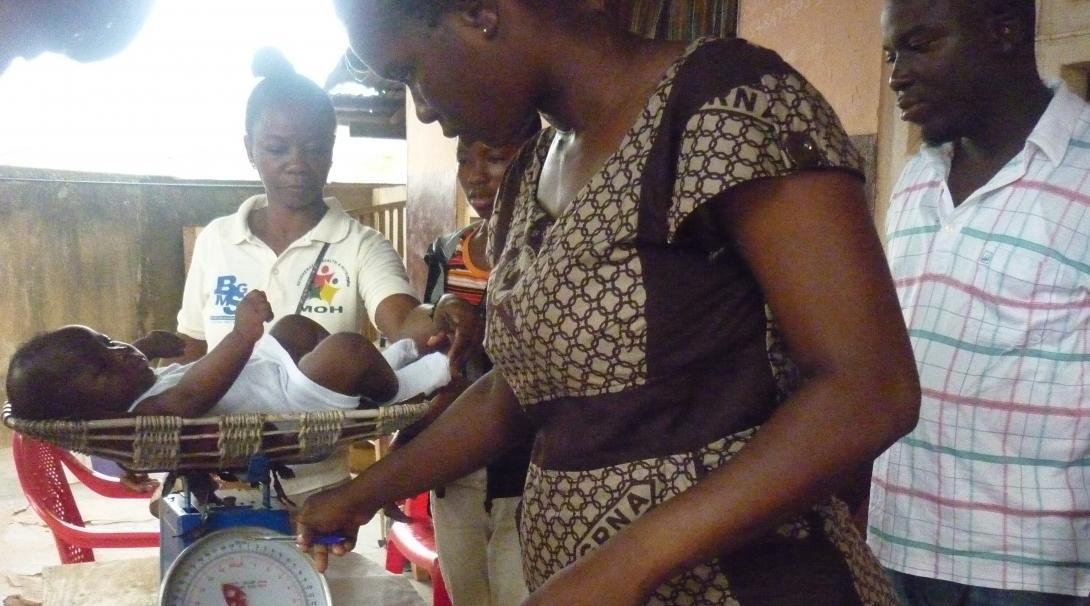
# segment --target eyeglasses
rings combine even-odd
[[[344,53],[343,60],[348,73],[358,82],[362,82],[374,80],[377,76],[365,65],[350,46]]]
[[[354,51],[350,47],[344,52],[343,59],[346,71],[356,82],[376,90],[381,94],[385,94],[389,92],[403,90],[404,85],[399,82],[383,78],[368,68]]]

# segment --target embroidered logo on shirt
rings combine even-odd
[[[346,268],[335,260],[326,259],[322,261],[311,282],[305,285],[307,291],[306,300],[302,309],[304,313],[320,314],[341,313],[345,311],[343,305],[334,305],[339,292],[351,288],[351,281]],[[302,288],[304,282],[310,277],[311,265],[295,281]]]
[[[235,314],[238,306],[244,296],[248,290],[248,283],[239,283],[236,275],[223,275],[216,278],[216,284],[213,291],[214,299],[214,305],[222,309],[223,317],[232,318]]]

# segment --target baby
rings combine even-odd
[[[59,419],[76,420],[114,418],[134,415],[211,416],[240,413],[291,413],[360,407],[401,401],[422,393],[429,393],[451,380],[446,355],[434,353],[419,358],[412,340],[397,341],[381,353],[359,333],[331,334],[315,322],[298,314],[283,317],[265,334],[264,323],[272,319],[272,311],[263,291],[251,290],[238,305],[233,331],[205,356],[190,364],[151,368],[149,358],[179,355],[177,337],[161,331],[130,344],[119,342],[85,326],[71,325],[36,337],[22,345],[11,358],[6,385],[14,416],[30,420]]]

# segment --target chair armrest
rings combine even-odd
[[[98,472],[86,466],[70,452],[57,447],[56,452],[64,464],[78,480],[97,494],[111,498],[150,498],[154,493],[154,489],[149,491],[135,491],[126,486],[118,479]]]
[[[55,518],[45,520],[56,537],[76,547],[89,548],[131,548],[158,547],[160,542],[160,533],[156,531],[131,531],[119,532],[114,530],[80,527],[67,523]]]

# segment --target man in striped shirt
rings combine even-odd
[[[1090,106],[1063,86],[1046,86],[1039,77],[1034,56],[1034,0],[888,0],[883,18],[884,43],[902,118],[920,126],[926,145],[908,164],[893,194],[886,230],[887,251],[919,367],[924,397],[918,427],[875,461],[867,537],[907,605],[986,604],[1090,604],[1090,444]]]

